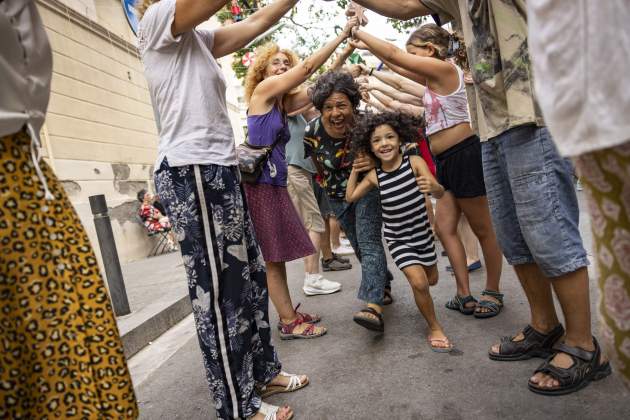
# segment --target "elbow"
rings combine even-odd
[[[347,203],[353,203],[355,201],[353,196],[349,194],[346,194],[346,195],[345,199]]]

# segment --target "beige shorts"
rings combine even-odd
[[[322,233],[325,231],[324,221],[320,213],[319,207],[315,197],[311,181],[312,175],[307,171],[295,166],[289,165],[288,170],[288,181],[287,185],[289,195],[304,224],[305,228],[310,231]]]

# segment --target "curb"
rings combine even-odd
[[[129,359],[150,343],[186,317],[192,312],[192,308],[189,296],[185,295],[180,298],[166,302],[158,302],[147,306],[136,312],[117,319],[126,358]]]

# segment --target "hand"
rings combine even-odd
[[[360,90],[361,97],[364,102],[369,103],[370,99],[370,95],[367,90]]]
[[[423,193],[432,193],[440,191],[439,184],[434,182],[431,178],[421,175],[415,178],[420,191]]]
[[[366,172],[371,170],[375,168],[375,163],[372,158],[364,153],[359,153],[355,158],[353,162],[353,169],[359,172]]]
[[[358,26],[359,22],[358,18],[357,17],[353,17],[349,19],[348,20],[343,30],[343,34],[347,37],[351,37],[353,29]]]
[[[356,64],[354,64],[349,66],[349,71],[353,78],[356,78],[360,76],[361,72],[361,68]]]
[[[369,83],[368,77],[362,76],[360,77],[355,78],[355,82],[359,84],[360,85],[368,85]]]
[[[362,41],[360,41],[355,39],[351,39],[348,41],[350,45],[351,45],[356,49],[363,50],[367,50],[370,48]]]
[[[357,65],[359,65],[361,69],[361,74],[367,76],[371,70],[364,64],[361,63]]]

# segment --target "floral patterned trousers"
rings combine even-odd
[[[582,155],[576,158],[576,165],[587,191],[599,277],[600,297],[600,310],[603,323],[604,338],[612,360],[626,385],[630,386],[630,141],[623,145]]]
[[[165,159],[156,173],[155,180],[158,193],[172,224],[172,231],[179,242],[188,280],[188,287],[207,378],[213,396],[218,419],[251,417],[260,409],[261,401],[255,386],[269,383],[280,371],[281,366],[272,343],[268,314],[268,296],[265,268],[240,185],[238,168],[214,165],[170,167]]]

